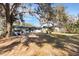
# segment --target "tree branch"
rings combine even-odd
[[[11,11],[10,14],[13,13],[14,9],[17,7],[19,7],[17,6],[21,4],[19,3],[15,3],[11,6],[13,7],[9,10]]]
[[[11,8],[10,11],[13,11],[14,7],[15,7],[16,3],[14,3]]]
[[[2,3],[0,3],[1,7],[2,5],[5,10],[6,10],[5,5]]]

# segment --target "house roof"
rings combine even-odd
[[[13,26],[13,28],[24,28],[22,29],[26,28],[30,28],[37,29],[41,29],[41,27],[29,26]]]

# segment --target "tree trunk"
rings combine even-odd
[[[6,37],[9,37],[11,33],[11,28],[12,28],[10,24],[11,23],[7,23],[7,27],[6,31],[7,29],[7,33]]]
[[[7,32],[6,37],[9,37],[10,35],[10,26],[11,28],[10,21],[10,7],[9,3],[7,3],[5,4],[6,10],[5,8],[6,20],[6,30]]]

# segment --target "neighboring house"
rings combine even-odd
[[[13,30],[12,31],[13,35],[17,35],[26,34],[32,32],[36,33],[41,32],[41,28],[40,27],[28,26],[13,26]]]

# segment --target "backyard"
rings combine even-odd
[[[78,6],[79,4],[69,3],[68,4],[64,3],[0,3],[0,55],[3,56],[79,56],[79,8]],[[72,7],[73,6],[75,7]],[[72,9],[73,8],[75,9]]]

